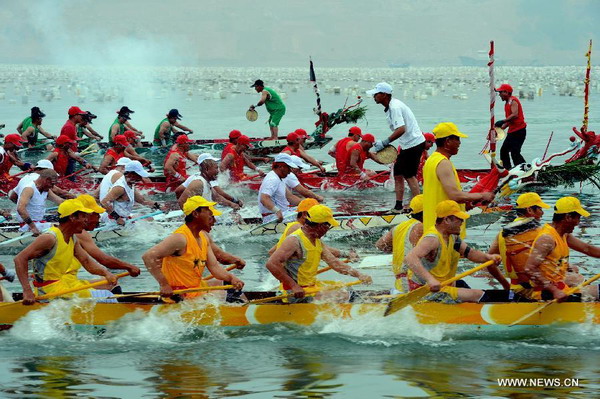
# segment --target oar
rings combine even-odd
[[[32,236],[34,234],[30,232],[27,232],[17,237],[4,241],[0,242],[0,246],[2,246],[10,244],[14,242],[16,242],[22,239],[28,238]]]
[[[45,146],[49,144],[51,144],[55,141],[52,139],[45,139],[48,141],[43,142],[32,147],[22,148],[24,149],[17,150],[17,154],[18,153],[24,152],[28,150],[33,150],[44,147]]]
[[[351,282],[340,284],[324,286],[325,287],[309,288],[305,289],[306,296],[310,295],[315,294],[321,291],[325,291],[334,290],[362,283],[362,280],[356,280]],[[245,304],[258,304],[265,303],[287,298],[293,297],[295,295],[292,293],[288,294],[285,294],[272,297],[264,298],[250,301]]]
[[[557,299],[553,299],[553,300],[546,303],[542,306],[528,313],[517,320],[508,325],[510,327],[519,324],[533,316],[549,306],[559,301]],[[585,281],[579,285],[570,289],[566,291],[566,295],[569,296],[584,287],[592,283],[600,278],[600,274],[598,274],[593,277]]]
[[[426,284],[421,287],[406,294],[400,295],[390,301],[385,311],[384,316],[388,316],[404,308],[417,302],[430,293],[430,287]],[[441,287],[447,286],[465,277],[494,264],[493,259],[474,268],[460,274],[441,283]]]
[[[49,299],[73,293],[87,289],[97,287],[108,283],[109,282],[105,279],[99,281],[85,285],[77,287],[64,290],[59,292],[51,293],[36,297],[36,301]],[[0,307],[10,305],[21,303],[24,301],[20,299],[20,301],[8,303],[0,304]],[[127,276],[131,273],[128,272],[124,272],[116,275],[117,279],[123,277]]]
[[[81,173],[86,170],[86,168],[82,168],[73,173],[72,174],[61,177],[59,177],[59,180],[64,180]],[[92,171],[90,168],[88,173],[90,173]]]
[[[195,292],[202,291],[221,290],[225,290],[232,289],[234,285],[225,285],[223,286],[211,286],[191,288],[186,289],[174,290],[172,295],[175,295]],[[115,295],[107,299],[120,298],[133,297],[140,296],[144,296],[161,295],[160,291],[155,292],[142,292],[129,294],[119,295]]]
[[[230,271],[236,268],[237,266],[238,265],[234,264],[225,269],[227,270],[225,271]],[[215,277],[211,274],[206,277],[202,279],[205,280],[205,281],[213,279]]]
[[[349,186],[345,187],[342,191],[344,191],[354,187],[360,184],[361,183],[365,183],[370,181],[386,173],[387,173],[391,172],[387,170],[378,173],[372,176],[365,180],[360,179],[356,181],[356,182]]]
[[[147,218],[158,215],[164,213],[161,211],[156,211],[151,213],[133,218],[126,221],[126,225],[131,223],[135,221]],[[99,231],[114,230],[121,227],[125,227],[117,224],[115,225],[110,224],[112,225],[107,225],[97,228],[92,231],[96,232]]]

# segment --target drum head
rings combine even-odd
[[[377,157],[382,163],[386,164],[390,164],[395,162],[398,155],[398,151],[393,145],[389,145],[384,148],[383,149],[376,153]]]
[[[253,122],[257,120],[258,118],[258,112],[255,110],[249,110],[246,112],[246,116],[247,120]]]
[[[496,135],[496,140],[499,141],[503,140],[506,136],[506,134],[504,130],[503,129],[499,127],[495,127]]]

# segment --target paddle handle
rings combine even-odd
[[[237,266],[238,265],[234,264],[225,269],[226,271],[230,271],[236,268]],[[213,279],[215,277],[211,274],[209,275],[202,280],[206,280],[205,281]]]
[[[234,287],[231,285],[226,285],[222,286],[211,286],[191,288],[186,289],[174,290],[173,295],[183,294],[188,293],[201,291],[220,290],[224,290],[231,289]],[[120,295],[115,295],[110,298],[120,298],[141,296],[148,295],[159,295],[161,294],[160,290],[155,292],[142,292],[130,294]]]
[[[65,295],[69,294],[86,289],[92,288],[106,284],[108,281],[104,279],[97,282],[88,284],[88,285],[72,288],[65,290],[60,292],[47,294],[40,296],[36,297],[36,300],[43,300]],[[124,272],[116,275],[117,279],[123,277],[128,276],[131,272]]]
[[[453,283],[457,281],[478,271],[493,265],[495,263],[492,259],[472,269],[470,269],[462,273],[457,275],[454,277],[444,281],[441,284],[442,287],[448,286]]]
[[[34,234],[30,232],[29,232],[5,241],[0,242],[0,246],[8,245],[9,244],[32,236]]]

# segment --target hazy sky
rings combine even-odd
[[[304,66],[310,54],[322,66],[360,66],[385,67],[391,62],[418,65],[459,65],[459,56],[477,57],[477,50],[487,50],[491,39],[495,40],[497,58],[509,64],[581,65],[590,37],[600,46],[599,33],[600,1],[596,0],[410,0],[334,0],[299,0],[222,1],[188,0],[0,0],[0,63],[87,64],[97,65],[112,64],[230,66]]]

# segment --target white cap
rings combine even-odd
[[[55,170],[54,169],[52,162],[46,159],[42,159],[44,160],[39,160],[36,165],[36,168],[49,169]]]
[[[138,161],[132,161],[125,165],[125,173],[130,172],[136,173],[137,174],[141,177],[148,177],[149,173],[144,169],[142,164]]]
[[[131,162],[132,161],[131,159],[126,157],[122,157],[117,161],[116,166],[125,166]]]
[[[281,153],[277,154],[273,161],[275,163],[284,163],[288,165],[288,166],[292,168],[296,168],[298,167],[289,154],[285,153]]]
[[[209,153],[202,153],[204,154],[200,154],[197,160],[198,165],[201,165],[203,161],[207,160],[220,161],[220,159],[213,156]]]
[[[296,168],[305,169],[309,168],[310,166],[302,160],[303,159],[295,155],[291,155],[291,158],[293,162],[296,166]]]
[[[378,93],[392,94],[393,89],[391,85],[385,82],[381,82],[376,85],[374,89],[366,91],[367,95],[372,96]]]

